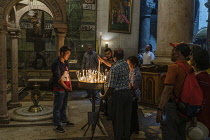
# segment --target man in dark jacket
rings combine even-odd
[[[68,101],[68,92],[72,91],[71,79],[69,75],[69,73],[68,66],[66,62],[69,58],[71,53],[71,51],[68,47],[64,46],[60,48],[60,55],[52,64],[51,68],[53,75],[53,81],[55,82],[54,91],[54,103],[53,116],[54,126],[55,126],[54,130],[61,133],[65,132],[65,130],[60,126],[63,124],[65,124],[69,126],[73,126],[74,124],[69,122],[67,119],[66,113],[66,109]]]

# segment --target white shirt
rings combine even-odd
[[[152,52],[148,51],[149,52],[145,52],[143,55],[143,64],[151,64],[151,61],[154,60],[154,54]]]

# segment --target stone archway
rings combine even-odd
[[[17,10],[16,16],[19,16],[17,17],[16,18],[16,25],[19,25],[20,24],[20,20],[24,15],[26,12],[28,8],[28,6],[24,8],[18,11]],[[41,10],[47,13],[52,17],[53,17],[53,16],[50,10],[48,9],[50,8],[46,8],[42,6],[37,6],[36,10],[37,9]],[[32,8],[32,10],[34,9],[36,8]]]
[[[54,18],[54,22],[57,23],[65,23],[66,19],[66,9],[65,5],[66,1],[64,0],[38,0],[43,3],[49,8],[52,13]],[[13,6],[20,1],[22,0],[12,0],[14,1],[6,0],[2,0],[1,4],[0,5],[0,19],[6,19],[6,21],[8,17],[7,17]]]
[[[19,33],[19,27],[15,26],[14,28],[9,28],[8,25],[8,17],[14,5],[15,5],[22,0],[1,0],[0,5],[0,57],[0,64],[1,62],[0,69],[0,120],[0,124],[8,123],[10,122],[10,118],[8,114],[7,105],[7,67],[6,38],[6,34],[9,33],[11,38],[12,38],[12,46],[17,49],[18,46],[16,46]],[[66,0],[37,0],[45,4],[50,10],[54,18],[53,21],[54,22],[53,26],[55,30],[57,38],[57,50],[61,49],[59,48],[64,45],[64,40],[66,33],[67,29],[66,20]],[[15,77],[19,76],[18,75],[17,70],[18,72],[18,67],[14,65],[14,72],[16,76]],[[14,101],[14,105],[19,105],[18,101]],[[11,76],[16,80],[16,86],[18,85],[17,80],[18,79],[13,77],[15,76]],[[17,100],[17,95],[11,95],[14,96]]]
[[[66,18],[66,0],[37,0],[45,4],[50,10],[51,11],[54,18],[53,21],[54,22],[53,26],[55,30],[58,41],[57,42],[57,49],[58,51],[60,47],[64,45],[64,39],[67,31]],[[2,2],[0,4],[0,29],[7,29],[7,26],[8,16],[10,12],[14,5],[21,1],[22,0],[2,0]],[[56,54],[59,55],[59,54],[60,53]]]

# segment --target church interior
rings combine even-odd
[[[141,65],[140,69],[142,77],[139,87],[141,91],[141,99],[138,105],[139,127],[139,132],[131,135],[132,140],[161,140],[161,131],[160,124],[156,123],[155,119],[156,115],[156,109],[161,97],[164,87],[164,83],[160,75],[167,72],[167,66],[172,63],[170,58],[171,52],[170,42],[176,43],[183,42],[190,44],[198,44],[210,53],[210,13],[210,0],[101,0],[0,0],[0,90],[0,140],[80,140],[85,139],[110,140],[114,138],[111,120],[104,114],[100,99],[101,84],[81,85],[78,79],[82,72],[81,69],[83,55],[86,51],[88,43],[92,45],[94,51],[103,57],[105,48],[115,49],[122,48],[125,54],[125,59],[131,56],[135,56],[142,60],[139,56],[145,52],[145,46],[151,43],[155,58],[150,65]],[[52,62],[60,55],[59,49],[64,45],[71,48],[71,53],[68,63],[73,90],[68,96],[68,100],[67,111],[68,119],[75,123],[75,127],[66,127],[66,133],[56,133],[53,129],[53,102],[54,96],[53,91],[49,89],[49,81],[52,76],[51,67]],[[94,97],[90,98],[86,98],[86,90],[92,89],[96,91]],[[98,122],[94,128],[96,117]]]

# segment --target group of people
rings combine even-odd
[[[92,45],[87,45],[87,51],[84,55],[82,65],[82,69],[96,69],[99,61],[104,64],[104,69],[107,73],[107,87],[100,99],[105,100],[111,97],[111,105],[109,108],[113,126],[115,140],[129,140],[132,133],[138,133],[139,129],[138,116],[137,111],[141,93],[139,88],[141,81],[141,75],[139,67],[139,59],[133,55],[124,60],[124,51],[120,48],[115,49],[114,52],[108,47],[105,51],[105,57],[99,56],[96,52],[92,51]],[[163,140],[186,140],[186,125],[189,120],[177,113],[177,109],[175,100],[175,96],[179,97],[182,90],[182,86],[186,76],[184,69],[176,63],[182,63],[189,69],[194,69],[198,81],[203,91],[204,102],[202,109],[197,117],[197,120],[205,124],[210,131],[210,107],[210,79],[208,74],[205,70],[209,67],[209,55],[207,51],[199,47],[192,47],[190,48],[188,44],[181,43],[174,46],[171,53],[171,61],[175,62],[169,66],[164,82],[165,86],[157,109],[156,122],[161,123],[162,137]],[[68,92],[72,90],[67,64],[65,64],[65,60],[68,60],[71,51],[65,46],[60,49],[60,57],[53,62],[52,66],[53,78],[56,83],[54,89],[55,95],[53,115],[55,128],[53,130],[60,132],[66,132],[61,126],[62,122],[70,126],[75,125],[67,120],[65,111],[66,109],[68,98]],[[191,60],[188,62],[187,58]]]
[[[138,102],[140,99],[140,91],[139,87],[141,80],[141,75],[140,70],[138,67],[139,62],[137,57],[132,56],[124,60],[124,51],[118,47],[112,54],[112,49],[108,48],[104,51],[105,57],[98,56],[96,52],[92,51],[92,45],[87,45],[87,51],[84,55],[82,65],[82,69],[96,69],[99,61],[104,64],[104,69],[107,73],[107,82],[108,88],[100,98],[102,99],[106,99],[110,96],[112,97],[110,105],[109,110],[112,120],[114,131],[115,139],[129,139],[131,134],[139,131],[137,110],[138,108]],[[53,116],[54,126],[55,126],[54,130],[58,132],[65,132],[62,126],[64,124],[70,126],[74,126],[74,124],[68,121],[66,115],[66,110],[68,99],[68,92],[72,91],[72,87],[67,65],[64,60],[68,60],[70,55],[71,51],[68,47],[64,46],[60,48],[60,54],[59,58],[54,61],[51,68],[53,75],[53,80],[55,81],[54,92],[55,96],[54,103]]]
[[[185,70],[177,63],[183,63],[187,69],[195,71],[195,75],[200,86],[203,92],[203,103],[202,108],[197,117],[192,118],[192,125],[196,126],[196,119],[201,122],[210,130],[210,91],[210,79],[208,74],[205,70],[209,68],[209,55],[207,51],[203,49],[198,46],[194,45],[190,48],[191,47],[187,44],[182,43],[180,44],[171,45],[173,46],[171,54],[171,61],[175,63],[168,66],[168,68],[164,82],[165,86],[157,109],[156,122],[161,124],[162,138],[164,140],[186,140],[187,133],[186,126],[190,120],[184,116],[177,112],[176,98],[179,98],[182,90],[183,85],[186,75]],[[187,58],[190,58],[190,61],[188,62]],[[199,139],[205,139],[204,137]]]
[[[139,87],[141,80],[141,75],[140,70],[138,66],[139,62],[138,58],[134,56],[131,56],[124,60],[124,52],[122,49],[118,49],[114,50],[114,54],[110,48],[106,48],[104,52],[106,57],[102,57],[96,54],[92,49],[91,45],[87,45],[87,52],[84,54],[82,64],[82,69],[96,69],[99,60],[102,64],[102,71],[108,73],[107,78],[107,82],[104,84],[107,85],[107,89],[104,90],[103,94],[100,98],[107,101],[107,105],[105,108],[105,112],[112,121],[114,130],[115,138],[120,140],[124,138],[128,139],[133,132],[138,133],[139,131],[138,116],[137,111],[138,107],[138,103],[140,100],[140,91]]]

